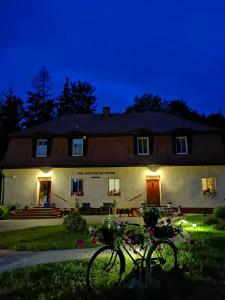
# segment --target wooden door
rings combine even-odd
[[[147,180],[147,206],[160,206],[160,196],[159,183],[159,179],[149,179],[151,180]]]

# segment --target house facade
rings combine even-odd
[[[140,201],[145,200],[148,205],[164,206],[170,201],[175,208],[179,205],[186,211],[198,211],[224,204],[225,192],[225,149],[220,130],[164,113],[148,113],[110,114],[107,110],[104,114],[82,115],[67,115],[60,118],[11,135],[8,149],[1,163],[1,168],[4,175],[4,186],[1,201],[5,204],[35,207],[42,207],[46,204],[62,208],[73,207],[78,198],[81,204],[90,202],[92,208],[98,208],[104,203],[116,201],[119,208],[140,207]]]

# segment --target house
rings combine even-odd
[[[104,203],[112,203],[115,198],[119,207],[139,207],[141,200],[146,200],[148,205],[165,206],[169,201],[174,206],[181,205],[182,209],[191,212],[196,212],[224,204],[225,188],[225,149],[220,130],[215,128],[204,125],[161,112],[149,113],[110,114],[109,108],[104,108],[103,114],[73,114],[63,116],[53,121],[47,122],[11,135],[7,151],[1,163],[1,168],[4,175],[4,194],[1,199],[6,204],[12,205],[20,202],[21,206],[40,207],[48,205],[64,208],[74,207],[76,201],[83,203],[90,202],[93,208],[98,208]]]

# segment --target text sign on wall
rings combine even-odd
[[[105,172],[77,172],[78,175],[112,175],[116,173],[114,172],[109,171]]]

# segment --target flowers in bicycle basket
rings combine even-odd
[[[89,227],[89,233],[92,238],[92,240],[91,242],[96,244],[98,242],[108,245],[109,244],[113,244],[116,238],[117,234],[117,230],[113,224],[112,222],[112,218],[110,217],[106,217],[103,221],[103,223],[94,227]]]
[[[217,191],[213,189],[209,189],[209,188],[205,190],[204,189],[202,193],[204,197],[205,196],[211,198],[215,198],[217,194]]]
[[[146,230],[142,227],[140,226],[136,226],[128,225],[124,233],[124,237],[127,242],[134,246],[134,245],[142,247],[144,245],[145,239],[145,235],[147,234]]]

